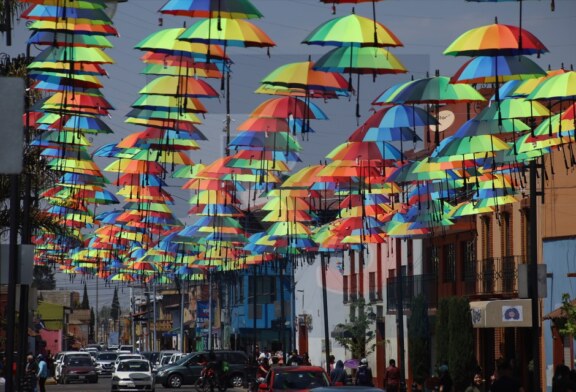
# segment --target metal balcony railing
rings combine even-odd
[[[442,283],[443,287],[450,285],[454,286],[454,292],[478,299],[495,297],[515,297],[518,291],[518,265],[526,263],[526,255],[520,256],[508,256],[478,260],[464,265],[460,280],[448,283]],[[423,274],[425,275],[403,276],[402,281],[402,306],[404,310],[409,309],[411,299],[421,294],[427,299],[429,308],[436,308],[438,303],[438,287],[439,281],[436,274]],[[398,277],[388,278],[386,283],[387,303],[387,313],[395,313],[398,305]]]
[[[409,309],[412,298],[413,298],[421,294],[427,299],[429,308],[436,308],[438,300],[437,283],[437,278],[435,274],[426,274],[424,275],[420,275],[406,276],[402,277],[402,307],[404,310]],[[387,296],[387,313],[395,313],[398,305],[398,277],[388,278],[386,286]]]
[[[471,296],[510,296],[515,295],[518,291],[518,265],[526,263],[526,256],[509,256],[488,258],[480,260],[466,268],[464,274],[464,280],[465,294]]]

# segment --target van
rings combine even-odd
[[[176,362],[160,368],[157,373],[156,382],[161,384],[165,387],[178,388],[184,385],[193,385],[200,376],[203,366],[204,361],[208,358],[209,352],[205,351],[187,354]],[[241,387],[246,386],[248,382],[255,379],[256,367],[250,364],[249,357],[244,351],[216,350],[214,352],[217,361],[227,363],[229,369],[226,375],[228,386],[233,387]]]

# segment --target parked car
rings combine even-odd
[[[75,351],[69,351],[60,353],[56,356],[56,360],[54,366],[54,377],[57,382],[62,382],[62,372],[65,365],[69,362],[71,358],[80,357],[87,358],[91,361],[93,365],[95,364],[89,352]]]
[[[161,384],[165,387],[179,388],[183,385],[193,385],[199,377],[205,360],[208,358],[208,352],[195,352],[185,356],[175,363],[159,368],[157,373],[156,382]],[[255,378],[256,368],[250,364],[248,355],[244,352],[240,351],[219,350],[214,352],[218,361],[226,361],[229,369],[226,375],[228,385],[231,387],[241,387],[246,385],[247,381]]]
[[[175,350],[162,350],[159,355],[157,359],[157,362],[158,368],[162,366],[167,364],[169,362],[167,362],[170,358],[174,353],[178,353],[181,351]],[[168,358],[166,361],[166,362],[162,363],[166,357]]]
[[[118,365],[117,370],[112,374],[111,389],[113,391],[132,391],[136,390],[141,391],[155,391],[155,382],[151,366],[148,360],[142,359],[130,359],[128,360],[122,360]]]
[[[96,358],[96,367],[99,374],[112,374],[114,370],[114,364],[119,354],[115,352],[100,352]]]
[[[61,381],[63,384],[67,384],[73,381],[96,383],[98,382],[98,374],[95,366],[91,359],[84,356],[72,356],[67,359],[62,366]]]
[[[280,366],[271,368],[266,377],[265,382],[260,384],[258,389],[262,392],[291,391],[308,391],[317,388],[330,386],[330,380],[328,375],[323,368],[315,366]]]

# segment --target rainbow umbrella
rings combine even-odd
[[[452,83],[484,84],[496,82],[496,77],[500,83],[512,80],[523,80],[530,79],[546,75],[546,72],[538,65],[530,59],[524,56],[476,56],[464,63],[460,68],[451,78]]]

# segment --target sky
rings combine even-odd
[[[496,16],[499,23],[518,25],[518,2],[486,3],[469,2],[462,0],[385,0],[376,4],[377,19],[396,35],[405,46],[390,50],[404,63],[409,72],[401,76],[379,76],[374,83],[368,75],[361,79],[360,107],[361,119],[356,119],[354,99],[344,99],[316,102],[327,114],[329,121],[317,121],[310,124],[315,131],[307,140],[299,140],[303,148],[302,165],[315,164],[324,160],[327,153],[344,141],[371,112],[370,102],[392,84],[413,78],[421,78],[438,70],[443,75],[451,76],[468,58],[442,55],[443,50],[460,35],[470,29],[494,23]],[[264,49],[247,49],[233,48],[227,52],[233,61],[231,84],[232,131],[262,102],[271,96],[253,94],[262,78],[279,66],[287,63],[305,61],[309,58],[316,60],[331,48],[300,44],[310,31],[320,24],[334,17],[348,15],[353,7],[348,4],[336,6],[336,15],[332,15],[332,6],[316,0],[251,0],[265,17],[255,21],[277,44],[268,57]],[[142,53],[132,48],[141,40],[160,29],[193,24],[193,19],[157,13],[166,0],[130,0],[119,5],[113,21],[121,37],[110,37],[115,47],[107,52],[117,63],[106,67],[110,76],[104,83],[103,94],[117,108],[106,121],[116,133],[107,137],[98,136],[93,142],[95,147],[117,141],[131,133],[142,129],[123,123],[124,117],[138,96],[138,91],[152,79],[138,73],[143,68],[139,58]],[[524,0],[523,28],[535,34],[551,51],[535,61],[544,68],[559,68],[563,63],[567,68],[576,63],[576,42],[573,37],[576,20],[576,0],[555,0],[556,10],[551,13],[550,0]],[[199,128],[210,140],[201,144],[201,150],[192,152],[191,157],[195,162],[209,163],[222,156],[224,149],[224,122],[225,107],[223,99],[204,100],[209,112]],[[3,39],[0,43],[0,51],[13,55],[24,53],[29,32],[25,29],[25,20],[16,23],[12,47],[6,47]],[[186,222],[186,194],[177,189],[182,183],[171,181],[178,205],[175,209],[176,214]],[[82,290],[81,279],[70,281],[67,275],[58,278],[59,287]],[[104,283],[99,282],[99,304],[110,304],[113,290],[104,288]],[[371,3],[355,6],[356,14],[371,17]],[[90,297],[96,296],[96,280],[90,279],[88,284]],[[120,295],[124,307],[128,304],[127,295]],[[101,168],[112,160],[97,161]],[[216,89],[220,89],[220,82],[210,82]],[[40,48],[32,48],[32,55],[38,54]],[[161,17],[163,26],[158,26]]]

